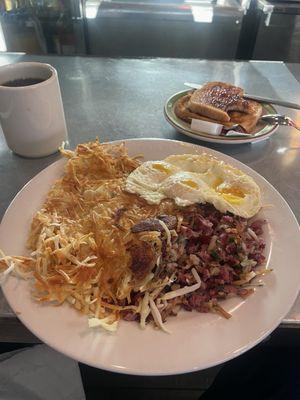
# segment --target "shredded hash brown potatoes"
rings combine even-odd
[[[143,329],[149,321],[167,332],[164,321],[170,316],[175,316],[181,308],[203,312],[217,312],[229,319],[229,314],[220,306],[219,301],[231,295],[246,297],[253,292],[255,284],[251,284],[252,278],[267,271],[255,269],[264,263],[262,231],[263,221],[250,221],[231,215],[221,213],[209,205],[177,206],[173,200],[165,199],[158,205],[150,205],[142,197],[124,191],[127,176],[141,164],[138,159],[129,157],[124,144],[103,144],[96,141],[78,145],[75,151],[61,150],[62,154],[68,159],[63,177],[54,183],[41,209],[33,218],[27,245],[31,252],[30,257],[1,255],[0,264],[3,279],[10,273],[32,281],[32,296],[37,301],[56,305],[67,303],[88,317],[90,327],[101,327],[111,331],[116,330],[119,320],[124,319],[139,322]]]

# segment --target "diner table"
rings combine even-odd
[[[234,145],[214,144],[194,140],[178,132],[165,121],[163,111],[164,103],[172,94],[185,89],[183,83],[187,81],[201,83],[214,80],[230,82],[242,87],[248,93],[300,103],[300,86],[295,76],[300,77],[300,65],[286,65],[282,62],[255,61],[245,62],[184,59],[155,58],[129,59],[59,56],[33,56],[22,53],[2,53],[0,57],[0,65],[24,61],[37,61],[51,64],[57,69],[59,77],[71,149],[77,144],[98,138],[102,141],[146,137],[173,139],[197,144],[220,151],[237,159],[254,169],[269,181],[287,201],[299,221],[300,215],[300,133],[291,127],[281,127],[268,139],[258,143]],[[59,152],[45,158],[32,159],[20,157],[9,151],[1,131],[0,138],[0,217],[2,217],[13,198],[22,187],[41,170],[60,158]],[[2,293],[0,293],[0,342],[36,343],[40,341],[24,327],[7,303]],[[300,295],[280,326],[285,329],[300,328]],[[300,123],[300,111],[276,107],[279,113],[285,113]]]

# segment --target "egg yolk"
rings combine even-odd
[[[223,193],[221,194],[223,198],[227,201],[232,204],[241,204],[243,202],[243,198],[239,196],[234,196],[236,195]]]
[[[245,194],[241,189],[232,187],[233,188],[225,188],[219,191],[219,192],[225,200],[232,204],[237,204],[237,205],[242,203],[245,196]]]
[[[153,168],[161,172],[163,172],[168,174],[172,171],[170,169],[165,166],[161,164],[157,163],[158,164],[153,164],[152,167]]]
[[[221,195],[224,199],[225,200],[232,204],[241,204],[243,201],[244,196],[245,198],[245,193],[239,188],[235,187],[218,189],[218,185],[219,187],[223,182],[224,181],[220,178],[216,178],[215,182],[214,182],[213,186],[217,193],[221,194]]]
[[[213,184],[213,188],[217,188],[219,185],[223,183],[223,180],[220,178],[216,178],[216,179]]]
[[[188,179],[186,180],[181,181],[181,183],[194,189],[198,189],[200,187],[193,181]]]
[[[232,188],[224,188],[219,191],[222,195],[226,194],[228,195],[232,195],[234,197],[244,198],[245,197],[245,193],[239,188],[235,187],[230,187]]]

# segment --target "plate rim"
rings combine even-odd
[[[244,353],[252,348],[265,339],[280,323],[298,296],[299,288],[298,291],[292,296],[293,300],[287,309],[283,316],[278,317],[274,322],[271,327],[263,331],[262,335],[251,341],[246,345],[234,353],[230,353],[217,362],[212,362],[202,365],[191,366],[189,369],[175,368],[171,371],[155,371],[151,373],[129,368],[118,368],[115,366],[110,366],[104,363],[98,363],[88,362],[84,359],[79,357],[75,358],[78,361],[97,368],[101,368],[108,371],[126,374],[145,376],[162,376],[179,374],[198,371],[215,366],[230,360]],[[137,142],[154,141],[175,142],[186,147],[195,148],[202,150],[212,151],[213,155],[220,155],[229,163],[231,158],[244,168],[259,176],[267,186],[271,188],[283,203],[288,211],[292,220],[300,233],[300,225],[294,213],[288,203],[276,188],[263,176],[245,164],[235,158],[216,150],[205,147],[197,144],[193,144],[176,140],[160,138],[148,138],[136,138],[122,139],[114,141],[108,141],[103,143],[124,143],[133,141]],[[44,168],[28,181],[13,198],[6,210],[2,218],[0,225],[0,230],[4,221],[7,217],[10,208],[18,197],[22,195],[23,190],[35,180],[38,176],[42,174],[51,167],[54,168],[60,164],[63,172],[63,167],[67,160],[62,157]],[[74,359],[74,356],[68,351],[62,351],[61,348],[49,343],[48,341],[41,337],[27,323],[22,314],[16,315],[27,328],[38,338],[44,343],[47,344],[56,350]],[[3,289],[4,296],[15,313],[15,311],[6,295],[6,289],[4,284]]]

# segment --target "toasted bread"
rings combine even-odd
[[[228,114],[231,121],[223,121],[215,120],[193,112],[189,110],[188,106],[192,93],[188,93],[190,94],[184,96],[177,100],[174,107],[174,111],[177,117],[191,124],[191,119],[197,119],[204,120],[210,122],[216,123],[220,123],[226,127],[230,129],[233,125],[238,124],[243,128],[246,133],[251,133],[257,124],[258,120],[262,113],[262,108],[260,104],[256,102],[248,100],[248,102],[250,105],[252,112],[251,114],[235,111],[229,111]]]
[[[246,133],[252,133],[255,128],[262,113],[262,109],[261,105],[255,102],[252,102],[258,104],[259,107],[256,108],[257,112],[253,114],[250,114],[234,111],[229,112],[230,117],[232,122],[234,122],[234,124],[238,124],[243,128]]]
[[[201,89],[195,90],[190,99],[188,107],[192,112],[220,121],[229,121],[230,117],[227,111],[235,111],[248,112],[249,105],[247,100],[243,100],[244,91],[240,88],[226,83],[218,82],[211,82],[204,85]]]
[[[191,120],[194,119],[204,120],[209,122],[220,123],[227,127],[230,127],[234,125],[234,123],[230,121],[226,122],[223,122],[217,121],[199,114],[191,112],[188,107],[189,99],[190,101],[191,94],[187,94],[189,95],[184,96],[177,100],[174,107],[174,111],[177,117],[185,121],[186,122],[191,123]]]

